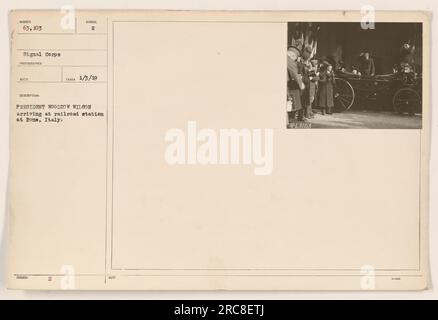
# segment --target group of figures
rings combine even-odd
[[[305,121],[314,117],[314,114],[318,108],[324,116],[326,114],[331,114],[334,106],[334,95],[335,77],[332,64],[327,60],[320,61],[312,57],[312,47],[305,47],[302,53],[296,46],[289,46],[287,54],[287,73],[288,79],[287,86],[288,90],[287,99],[288,125],[290,127],[297,121]]]
[[[399,62],[393,65],[393,73],[404,72],[408,72],[408,70],[401,70],[406,68],[410,68],[409,72],[415,72],[415,63],[414,56],[415,46],[408,43],[404,43],[401,48],[399,56],[394,58]],[[351,69],[351,73],[358,75],[371,76],[375,76],[376,70],[374,60],[371,56],[369,50],[365,50],[361,52],[357,60],[357,63],[352,65]],[[336,68],[343,72],[347,71],[342,61],[341,60]]]
[[[369,51],[365,50],[360,54],[356,64],[351,66],[352,70],[347,70],[341,61],[336,61],[330,58],[316,59],[314,47],[306,46],[301,50],[295,46],[289,46],[287,53],[287,99],[288,127],[293,128],[298,123],[306,122],[313,117],[318,110],[322,115],[331,114],[337,101],[337,110],[346,110],[353,104],[355,97],[354,91],[358,89],[358,103],[364,100],[368,103],[367,96],[375,97],[385,90],[390,94],[394,92],[392,101],[395,109],[400,113],[407,112],[411,117],[421,106],[421,88],[417,85],[422,82],[419,80],[413,55],[415,47],[406,42],[401,48],[400,56],[396,58],[398,62],[393,68],[393,74],[376,75],[374,61]],[[350,91],[350,95],[345,94],[343,87]],[[343,102],[347,101],[347,107],[338,105]]]

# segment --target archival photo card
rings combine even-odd
[[[11,66],[9,213],[8,287],[13,289],[62,290],[422,290],[430,287],[428,244],[428,172],[430,121],[430,16],[422,12],[318,12],[270,11],[250,12],[192,11],[18,10],[10,12]]]

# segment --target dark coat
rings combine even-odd
[[[371,76],[375,75],[375,66],[374,61],[372,58],[366,59],[363,57],[360,59],[359,68],[362,75]]]
[[[415,48],[413,47],[406,48],[402,47],[400,51],[400,55],[399,59],[400,63],[405,63],[414,64],[415,60],[414,59],[414,52]]]
[[[320,73],[318,90],[317,95],[316,106],[323,108],[328,107],[333,107],[334,105],[334,89],[335,81],[333,71],[329,76],[326,71]]]
[[[296,61],[294,61],[288,57],[287,62],[287,70],[288,80],[287,84],[288,90],[288,95],[292,100],[292,111],[297,111],[302,108],[301,99],[301,93],[300,84],[302,84],[301,76],[298,71],[298,65]]]

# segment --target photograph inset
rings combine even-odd
[[[288,26],[287,63],[287,128],[326,128],[399,129],[420,129],[422,125],[422,23],[375,23],[373,28],[364,29],[359,22],[289,22]]]

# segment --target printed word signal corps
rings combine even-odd
[[[22,53],[23,57],[31,58],[36,57],[41,57],[45,56],[46,57],[51,57],[55,58],[57,57],[61,57],[61,53],[59,52],[53,52],[45,51],[47,52],[41,51],[25,51]]]

